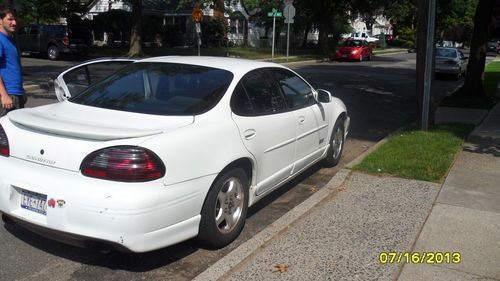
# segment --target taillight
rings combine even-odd
[[[62,39],[62,43],[67,46],[70,44],[69,38],[65,37]]]
[[[91,177],[109,180],[128,182],[143,182],[155,180],[164,176],[165,172],[165,168],[162,162],[156,154],[145,148],[133,146],[115,146],[96,151],[88,155],[83,161],[80,169],[83,175]]]
[[[9,144],[7,136],[2,126],[0,124],[0,155],[2,155],[8,157],[10,156]]]
[[[455,65],[459,63],[458,62],[453,60],[448,60],[444,62],[446,63],[445,64]]]

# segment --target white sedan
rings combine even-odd
[[[343,102],[324,90],[316,90],[295,72],[278,64],[217,57],[160,57],[134,61],[118,61],[127,66],[96,83],[91,83],[92,69],[105,69],[117,61],[101,60],[73,67],[60,75],[56,82],[60,103],[13,111],[0,120],[0,211],[5,222],[13,222],[53,239],[76,245],[101,248],[106,247],[135,252],[151,251],[195,237],[202,243],[214,248],[226,246],[239,235],[245,223],[247,208],[318,161],[330,166],[336,165],[341,155],[350,120]],[[75,87],[79,80],[82,87]]]

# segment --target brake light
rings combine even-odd
[[[88,155],[83,161],[80,169],[83,175],[90,177],[116,181],[131,182],[143,182],[155,180],[164,176],[165,172],[165,168],[162,162],[156,154],[145,148],[133,146],[115,146],[96,151]]]
[[[8,157],[10,156],[10,152],[8,139],[6,134],[2,126],[0,124],[0,155],[2,155]]]
[[[446,63],[445,64],[455,65],[459,63],[453,60],[448,60],[444,62]]]
[[[70,44],[69,39],[70,38],[65,37],[62,39],[62,43],[67,46]]]

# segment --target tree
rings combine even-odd
[[[132,14],[132,23],[130,41],[130,46],[128,56],[132,57],[136,57],[143,56],[142,45],[142,0],[131,0]]]
[[[487,42],[489,38],[489,27],[492,17],[492,12],[499,1],[491,0],[479,0],[474,17],[474,27],[471,41],[471,45],[467,69],[466,78],[462,90],[465,95],[473,96],[475,95],[484,96],[485,94],[483,79],[482,80],[485,65],[485,61],[487,49]]]

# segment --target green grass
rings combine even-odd
[[[447,124],[449,125],[439,125],[426,132],[415,130],[410,130],[401,132],[391,137],[388,142],[383,145],[364,159],[362,163],[354,167],[353,169],[376,174],[389,174],[404,178],[438,182],[442,181],[461,146],[465,137],[472,131],[473,126],[469,125]]]
[[[497,91],[498,84],[500,83],[500,61],[493,61],[486,66],[484,74],[484,83],[485,89],[488,95],[495,95]]]

